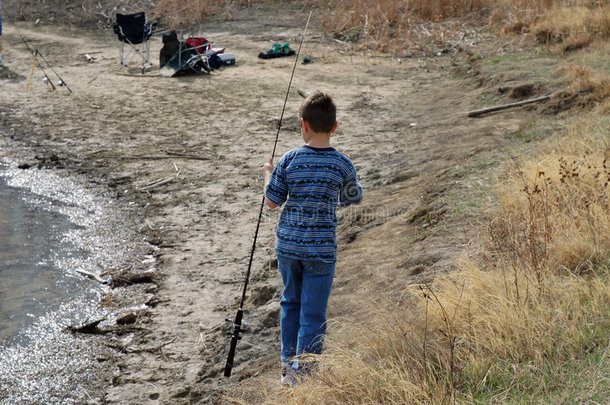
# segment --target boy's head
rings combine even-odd
[[[312,130],[319,133],[332,133],[336,124],[336,106],[331,98],[328,94],[318,91],[308,97],[301,106],[299,112],[300,117],[307,122]]]

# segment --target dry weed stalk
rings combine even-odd
[[[357,42],[359,47],[377,49],[383,52],[399,52],[408,48],[425,52],[440,47],[459,47],[479,37],[481,29],[490,23],[503,26],[502,32],[534,32],[541,41],[549,43],[562,43],[562,50],[576,49],[589,45],[594,38],[610,36],[610,18],[607,1],[531,0],[334,0],[328,1],[310,0],[320,6],[319,15],[327,33],[348,42]],[[246,4],[251,5],[251,0],[160,0],[156,12],[172,28],[187,27],[195,25],[210,15],[223,13],[229,19],[235,6]]]
[[[504,188],[500,200],[503,214],[493,220],[490,227],[490,236],[494,250],[501,262],[503,269],[511,269],[515,286],[513,290],[517,302],[523,302],[522,290],[534,285],[540,293],[545,290],[545,278],[549,272],[566,271],[580,273],[604,261],[610,246],[610,153],[607,129],[597,128],[596,139],[574,142],[568,147],[562,146],[561,152],[553,151],[536,162],[514,171],[508,184]],[[577,126],[572,129],[572,139],[577,139],[593,129]],[[519,285],[520,273],[524,275],[525,285]]]

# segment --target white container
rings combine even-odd
[[[231,65],[235,64],[235,55],[232,53],[221,53],[216,55],[221,59],[221,61],[223,66]]]

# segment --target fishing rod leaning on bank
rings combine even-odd
[[[69,94],[71,94],[72,90],[65,81],[54,68],[41,51],[31,45],[29,41],[24,36],[12,17],[8,19],[15,29],[21,41],[26,47],[33,57],[33,62],[29,80],[27,87],[30,92],[36,66],[43,72],[43,82],[51,87],[52,91],[56,90],[56,87],[65,87]],[[0,0],[0,66],[2,66],[2,0]],[[48,70],[52,73],[50,76],[47,70]]]

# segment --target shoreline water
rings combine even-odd
[[[45,279],[31,288],[33,296],[23,297],[23,300],[41,301],[26,314],[27,319],[12,336],[0,340],[0,404],[29,403],[60,404],[83,403],[83,398],[96,395],[96,391],[108,384],[116,354],[108,347],[108,335],[101,333],[97,335],[73,334],[67,329],[100,320],[99,330],[112,329],[122,308],[112,305],[100,305],[101,300],[124,295],[123,301],[129,301],[127,291],[115,292],[109,286],[100,284],[77,271],[81,270],[96,274],[124,265],[133,259],[132,254],[142,250],[135,232],[125,225],[129,223],[128,215],[102,196],[96,195],[77,179],[60,175],[54,171],[32,168],[20,170],[15,162],[5,161],[0,170],[0,179],[22,202],[22,208],[30,212],[25,221],[33,221],[37,224],[23,224],[29,233],[35,225],[48,229],[39,229],[42,240],[37,249],[49,248],[48,252],[30,252],[35,260],[25,263],[31,272],[46,270]],[[45,300],[35,295],[37,291],[52,296]],[[26,279],[19,288],[25,289],[29,287]]]
[[[31,177],[26,174],[19,181],[8,167],[0,166],[0,309],[2,317],[0,328],[0,345],[7,346],[18,343],[28,343],[23,330],[30,327],[49,312],[54,311],[68,300],[81,298],[85,301],[99,300],[101,289],[91,284],[72,269],[87,266],[89,259],[84,245],[87,241],[78,234],[84,226],[71,221],[69,216],[65,214],[66,203],[56,199],[48,198],[16,184]],[[82,317],[90,316],[88,305],[83,311]],[[73,322],[81,321],[73,318]]]

